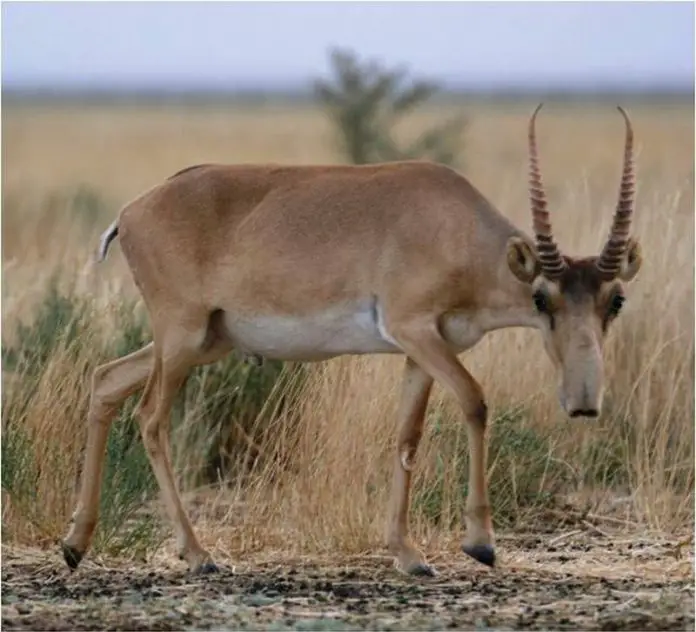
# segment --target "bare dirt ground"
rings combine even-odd
[[[399,630],[485,629],[620,630],[694,630],[693,545],[647,538],[603,538],[598,535],[571,531],[551,536],[531,535],[499,540],[500,565],[492,571],[467,560],[463,554],[432,558],[440,573],[433,579],[411,579],[396,572],[386,556],[345,558],[340,564],[323,561],[289,560],[221,567],[220,574],[193,577],[172,561],[160,566],[105,566],[86,559],[79,570],[71,574],[55,551],[30,551],[4,547],[2,565],[2,627],[6,630],[339,630],[358,629]]]

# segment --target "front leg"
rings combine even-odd
[[[390,503],[390,514],[387,529],[387,540],[390,551],[395,555],[398,568],[409,574],[431,576],[435,574],[432,568],[426,564],[420,552],[413,546],[408,536],[408,518],[411,475],[415,454],[422,436],[423,424],[429,396],[434,379],[419,367],[411,358],[407,358],[404,370],[398,418],[399,426]]]
[[[466,503],[465,518],[467,533],[462,549],[469,555],[481,563],[491,566],[495,565],[494,538],[486,479],[487,447],[485,433],[487,417],[487,409],[481,388],[474,378],[461,364],[440,334],[435,319],[429,314],[418,318],[390,323],[389,330],[404,352],[418,364],[421,368],[455,395],[462,409],[467,425],[469,444],[469,492]]]

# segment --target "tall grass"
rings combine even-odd
[[[98,268],[90,263],[98,231],[109,222],[122,202],[184,165],[204,161],[333,162],[325,122],[312,109],[225,112],[221,110],[104,108],[4,111],[2,513],[5,539],[27,543],[50,543],[62,535],[71,511],[84,442],[90,373],[98,363],[136,348],[148,339],[148,324],[117,246]],[[636,527],[664,530],[684,528],[694,520],[693,109],[630,105],[638,142],[638,199],[634,229],[644,248],[644,268],[629,290],[627,307],[614,326],[605,351],[608,390],[605,411],[596,423],[568,421],[555,400],[555,377],[535,331],[511,330],[493,333],[461,358],[484,387],[491,410],[490,488],[498,529],[542,523],[558,506],[610,514]],[[272,364],[260,370],[242,364],[236,356],[193,373],[174,411],[173,449],[179,481],[204,543],[215,551],[236,555],[272,548],[291,552],[360,551],[381,545],[392,468],[401,359],[392,357],[342,358],[300,369]],[[539,122],[541,159],[558,239],[566,252],[580,254],[597,252],[608,230],[618,188],[623,129],[620,118],[611,108],[560,106],[546,109]],[[460,537],[461,513],[468,483],[465,427],[451,398],[436,387],[414,477],[412,522],[417,541],[434,548]],[[160,520],[156,492],[128,402],[114,424],[109,440],[98,548],[111,553],[143,553],[154,549],[168,535],[168,522]],[[530,225],[525,186],[525,125],[529,107],[471,110],[466,175],[521,227]],[[440,112],[433,110],[400,131],[414,136]],[[79,148],[55,164],[49,160],[66,146]]]

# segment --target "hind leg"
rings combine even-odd
[[[173,326],[169,324],[166,332],[156,342],[156,358],[149,386],[143,398],[139,413],[139,419],[143,441],[154,473],[158,483],[165,508],[174,528],[180,555],[186,561],[193,572],[211,572],[217,570],[209,554],[198,541],[182,502],[174,478],[169,446],[170,442],[169,432],[171,407],[175,397],[193,366],[216,356],[220,357],[229,349],[222,345],[204,352],[202,348],[206,333],[205,329],[194,331],[179,324]]]
[[[77,567],[89,546],[97,523],[104,456],[110,425],[119,407],[125,399],[146,385],[140,407],[141,411],[155,412],[153,406],[156,400],[156,381],[154,344],[150,343],[138,351],[98,367],[93,373],[91,398],[88,416],[88,434],[77,505],[72,518],[70,528],[62,544],[65,561],[73,569]],[[196,364],[207,364],[222,359],[232,348],[227,341],[217,339],[211,343],[196,357]],[[162,446],[168,450],[168,434],[164,431],[160,439]],[[149,401],[151,409],[146,408]]]
[[[78,565],[90,543],[97,522],[104,455],[110,425],[119,407],[128,396],[134,393],[144,385],[150,372],[153,360],[153,344],[151,343],[136,352],[97,367],[93,374],[91,397],[87,420],[87,441],[80,481],[80,488],[77,506],[73,514],[69,531],[63,543],[63,551],[66,562],[72,569]]]

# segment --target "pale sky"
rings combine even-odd
[[[328,71],[327,49],[338,45],[391,65],[405,64],[411,72],[451,84],[504,86],[533,83],[537,86],[602,84],[612,86],[661,83],[693,84],[694,72],[694,2],[583,2],[579,3],[435,2],[190,2],[110,3],[2,2],[2,73],[5,86],[205,88],[265,87],[301,85]]]

